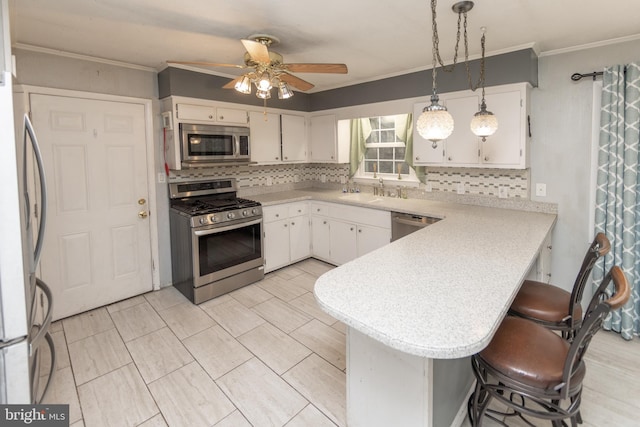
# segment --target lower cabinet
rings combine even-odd
[[[265,272],[270,272],[311,256],[334,265],[340,265],[390,243],[391,237],[391,213],[386,211],[325,202],[295,202],[263,207],[264,231]]]
[[[391,217],[390,212],[373,209],[331,203],[311,202],[312,242],[312,256],[336,265],[341,265],[356,258],[390,243],[391,237]]]
[[[265,272],[269,272],[306,258],[310,256],[310,238],[311,234],[308,213],[308,202],[297,202],[273,206],[263,207],[264,232]]]

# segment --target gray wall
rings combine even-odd
[[[538,183],[547,183],[547,198],[537,198],[532,190],[532,200],[558,203],[558,221],[554,232],[552,244],[552,282],[567,289],[571,289],[587,247],[592,237],[589,228],[590,198],[595,189],[590,186],[592,110],[592,94],[593,82],[590,78],[574,83],[569,77],[575,72],[586,73],[602,70],[605,66],[636,61],[640,61],[640,43],[634,41],[539,58],[538,87],[532,91],[532,113],[531,180],[532,189]]]

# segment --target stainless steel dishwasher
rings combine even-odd
[[[392,242],[432,224],[441,220],[441,218],[395,212],[392,212],[392,235],[391,240]]]

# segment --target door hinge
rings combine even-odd
[[[34,218],[38,219],[38,206],[37,202],[35,203],[34,204]]]

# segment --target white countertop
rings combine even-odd
[[[346,203],[373,208],[435,216],[445,218],[430,226],[325,273],[316,281],[314,294],[322,309],[351,327],[395,349],[419,356],[444,359],[465,357],[480,351],[489,343],[526,275],[533,264],[545,238],[555,223],[556,215],[415,199],[378,198],[367,194],[344,194],[329,190],[312,189],[252,196],[265,205],[308,199]]]

